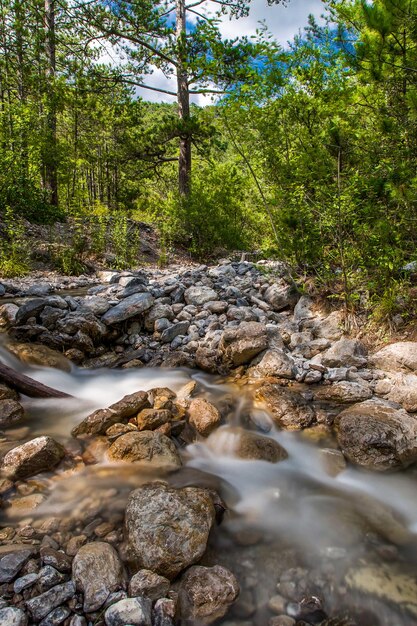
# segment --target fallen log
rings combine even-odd
[[[0,363],[0,380],[17,391],[32,398],[68,398],[73,397],[66,393],[55,389],[54,389],[36,381],[29,377],[23,374],[20,374],[10,367]]]

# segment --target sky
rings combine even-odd
[[[288,6],[279,5],[267,6],[267,0],[252,0],[250,13],[249,17],[231,20],[225,16],[222,22],[221,29],[224,36],[228,38],[245,35],[249,36],[255,34],[260,22],[264,21],[275,39],[284,46],[307,24],[309,14],[312,14],[319,19],[325,9],[322,0],[288,0]],[[155,71],[152,77],[148,79],[149,84],[156,87],[175,91],[175,79],[168,80],[161,72]],[[163,101],[173,102],[175,98],[143,89],[138,89],[137,93],[145,100],[159,102]],[[201,105],[208,104],[212,100],[203,96],[195,96],[194,103]]]

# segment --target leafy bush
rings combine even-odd
[[[2,229],[0,241],[0,274],[4,277],[12,277],[26,275],[29,271],[29,251],[24,234],[24,228],[22,222],[14,214],[12,210],[8,207],[5,211],[1,225]]]

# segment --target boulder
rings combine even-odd
[[[345,339],[343,338],[334,343],[332,347],[322,354],[322,364],[327,367],[335,368],[340,367],[350,367],[354,366],[359,368],[365,366],[367,362],[365,346],[358,340]]]
[[[88,416],[72,430],[73,437],[80,437],[88,435],[92,435],[105,434],[110,427],[117,423],[125,421],[136,415],[142,410],[150,407],[147,392],[141,391],[125,396],[119,401],[115,403],[106,409],[99,409]]]
[[[72,563],[72,577],[76,585],[78,591],[82,592],[84,597],[83,610],[88,613],[98,610],[106,601],[110,593],[124,588],[125,584],[124,573],[122,564],[115,549],[107,543],[103,542],[96,542],[86,544],[79,549]]]
[[[352,406],[341,412],[336,419],[336,429],[338,443],[344,454],[351,462],[371,470],[382,471],[406,467],[417,460],[417,417],[409,414],[398,405],[381,399],[372,399]]]
[[[296,368],[295,367],[294,359],[283,350],[277,349],[267,350],[260,361],[252,368],[250,369],[249,374],[252,376],[259,377],[263,376],[268,377],[270,376],[279,378],[292,379],[295,377]]]
[[[370,359],[371,364],[381,370],[389,372],[397,372],[412,373],[417,371],[417,342],[398,342],[389,345],[383,348],[371,356]]]
[[[0,327],[6,327],[15,322],[17,314],[19,307],[16,305],[11,303],[7,303],[0,306]]]
[[[153,600],[166,596],[167,593],[170,587],[170,581],[166,578],[146,569],[141,569],[131,579],[129,583],[129,595],[133,597],[138,596],[145,596]]]
[[[331,341],[337,341],[343,336],[343,313],[340,311],[334,311],[323,319],[319,319],[314,322],[312,330],[315,337],[318,338],[324,338]]]
[[[71,362],[62,354],[42,344],[29,343],[9,343],[6,348],[21,361],[28,364],[52,368],[67,372],[71,371]]]
[[[120,436],[116,440],[110,447],[107,453],[108,457],[111,461],[136,462],[145,462],[155,468],[168,470],[177,468],[181,466],[181,460],[174,443],[166,436],[158,432],[150,431],[135,432],[135,431]]]
[[[301,394],[274,384],[266,383],[258,388],[255,393],[256,402],[270,414],[274,422],[279,426],[288,430],[297,430],[310,427],[316,417],[314,411]]]
[[[257,322],[243,322],[237,327],[227,328],[223,333],[219,347],[224,362],[229,365],[236,367],[249,362],[258,354],[268,347],[268,338],[265,325]]]
[[[272,463],[276,463],[287,458],[288,455],[285,449],[277,442],[273,439],[248,431],[242,429],[237,440],[235,451],[236,455],[242,459],[255,460],[262,460]]]
[[[151,483],[132,492],[127,503],[125,520],[129,552],[131,559],[140,568],[145,568],[164,576],[171,580],[187,567],[199,561],[205,552],[209,534],[215,518],[215,510],[209,492],[204,489],[193,487],[178,489],[171,488],[162,483]]]
[[[22,419],[24,415],[24,409],[20,403],[13,399],[0,399],[0,428],[6,428],[14,424]]]
[[[136,423],[139,431],[150,430],[154,430],[158,428],[164,424],[169,423],[173,418],[172,412],[166,409],[155,409],[151,408],[149,409],[143,409],[138,415],[136,419]]]
[[[216,291],[211,288],[203,286],[194,286],[187,288],[184,294],[185,301],[188,305],[201,306],[209,302],[213,301],[218,300],[218,295]]]
[[[33,556],[35,550],[31,546],[23,544],[12,544],[10,545],[2,546],[0,550],[0,583],[10,583],[18,574],[27,561]]]
[[[104,615],[106,626],[151,626],[151,610],[152,604],[150,599],[145,597],[136,597],[123,599],[110,606],[106,611]]]
[[[14,479],[21,479],[36,475],[41,472],[50,470],[61,461],[65,454],[65,450],[63,446],[48,436],[41,436],[14,448],[7,452],[3,459],[1,468],[7,477]]]
[[[137,293],[127,297],[118,304],[107,311],[101,319],[107,325],[116,324],[132,317],[140,315],[152,307],[154,299],[150,293],[144,292],[146,293]]]
[[[46,305],[46,302],[44,298],[37,298],[27,302],[20,307],[16,314],[15,322],[18,325],[26,324],[25,323],[28,319],[32,317],[36,317],[43,309]]]
[[[186,334],[190,325],[189,321],[182,321],[172,325],[164,330],[161,335],[161,343],[169,343],[178,336]]]
[[[218,427],[221,421],[221,415],[215,406],[206,400],[201,398],[198,398],[191,400],[188,410],[189,422],[202,436],[206,437]]]
[[[375,393],[382,396],[386,399],[399,404],[407,411],[413,413],[417,412],[417,375],[411,374],[391,373],[388,378],[378,381],[375,387]]]
[[[239,585],[234,575],[224,567],[217,565],[213,567],[192,566],[181,578],[179,590],[179,600],[181,617],[186,620],[196,621],[200,624],[210,624],[223,617],[239,595]]]
[[[295,306],[299,298],[299,294],[297,292],[295,287],[289,285],[283,281],[279,283],[275,283],[267,288],[264,294],[264,298],[272,307],[275,311],[279,312],[286,308]]]
[[[368,384],[345,381],[341,381],[328,385],[321,385],[314,393],[314,401],[321,401],[339,403],[355,403],[367,400],[373,396]]]

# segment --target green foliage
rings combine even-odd
[[[0,242],[0,275],[6,278],[22,276],[28,273],[30,268],[29,263],[29,252],[24,235],[24,228],[22,223],[14,214],[9,207],[7,207],[0,222],[1,229]]]

